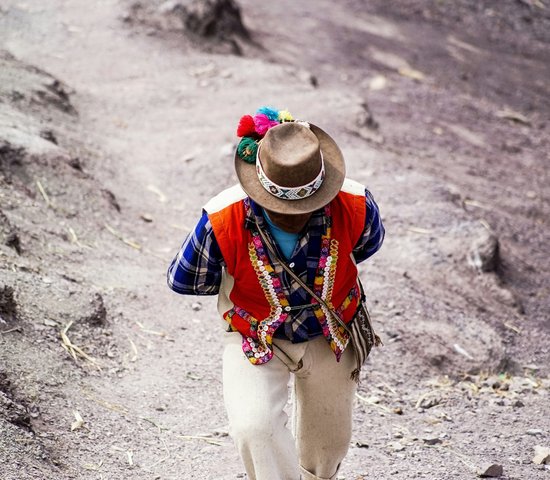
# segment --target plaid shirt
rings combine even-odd
[[[192,233],[188,235],[178,254],[172,262],[168,271],[168,284],[171,289],[181,294],[208,295],[218,294],[225,263],[207,214],[204,210],[202,216]],[[308,285],[312,286],[320,255],[321,237],[326,231],[326,219],[322,208],[313,213],[306,227],[302,233],[288,262],[298,276]],[[384,238],[384,230],[377,205],[369,191],[365,189],[366,211],[365,226],[361,237],[354,248],[353,255],[357,263],[365,260],[379,250]],[[295,343],[305,341],[322,333],[318,320],[309,308],[294,310],[291,322],[285,322],[276,332],[276,337],[289,339]],[[309,294],[292,279],[286,272],[282,270],[281,277],[284,292],[291,306],[305,305],[310,303]],[[268,226],[263,216],[261,207],[247,197],[251,208],[243,226],[248,229],[254,224],[253,214],[256,218],[260,227],[265,230],[277,249],[277,244],[270,234]],[[283,254],[278,250],[279,257],[284,258]]]

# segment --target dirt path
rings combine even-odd
[[[0,393],[11,392],[40,409],[23,433],[11,422],[1,424],[0,478],[157,479],[240,479],[245,475],[228,436],[221,396],[220,349],[214,299],[179,298],[165,287],[165,270],[207,198],[235,181],[232,166],[235,121],[262,104],[274,104],[326,127],[341,142],[351,176],[369,185],[380,205],[389,231],[385,247],[362,271],[386,345],[370,361],[371,369],[357,399],[356,428],[349,457],[340,474],[346,479],[475,478],[475,469],[488,462],[501,464],[508,479],[542,479],[549,473],[531,462],[535,445],[550,446],[548,417],[549,311],[548,219],[550,200],[547,166],[549,110],[542,79],[548,78],[547,39],[521,32],[518,50],[495,50],[495,40],[469,27],[477,12],[455,9],[466,27],[449,26],[429,3],[430,20],[401,6],[391,13],[381,3],[345,2],[337,9],[323,0],[312,13],[289,1],[261,5],[243,0],[244,19],[258,45],[245,45],[245,57],[203,53],[176,34],[124,22],[130,4],[118,0],[29,2],[7,1],[1,6],[0,45],[21,60],[45,70],[75,90],[70,98],[79,116],[54,126],[65,149],[78,137],[80,158],[97,185],[115,194],[120,215],[84,193],[77,237],[95,247],[59,251],[48,239],[34,259],[28,250],[21,259],[41,273],[35,282],[13,267],[20,303],[33,304],[22,331],[1,336],[7,381],[0,375]],[[96,355],[103,367],[100,371],[84,360],[75,365],[44,321],[60,310],[69,319],[92,301],[98,292],[106,306],[107,324],[94,329],[78,323],[67,333]],[[467,264],[466,255],[473,241],[487,232],[487,225],[500,239],[500,263],[496,272],[480,274]],[[11,210],[10,219],[33,218],[39,225],[43,209],[39,195],[31,210]],[[65,229],[73,221],[48,210],[48,221]],[[529,10],[538,34],[538,11]],[[85,423],[74,425],[77,410]],[[485,73],[500,68],[501,77]],[[69,178],[67,189],[79,192]],[[449,72],[461,71],[462,81]]]

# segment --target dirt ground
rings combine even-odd
[[[233,165],[237,119],[265,104],[285,109],[328,130],[343,148],[349,176],[368,185],[380,206],[387,232],[383,249],[360,268],[375,322],[385,344],[368,359],[356,401],[354,435],[338,479],[472,479],[491,463],[502,467],[501,479],[549,479],[550,465],[534,463],[535,446],[550,448],[550,261],[549,123],[550,119],[550,6],[545,0],[369,1],[267,2],[239,1],[244,28],[240,32],[234,18],[202,31],[182,30],[177,1],[4,0],[0,5],[0,480],[45,479],[233,479],[246,477],[228,433],[221,395],[220,330],[213,297],[178,297],[166,287],[165,270],[211,195],[236,182]]]

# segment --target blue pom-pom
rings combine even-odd
[[[264,106],[260,108],[259,108],[256,113],[259,114],[265,114],[270,120],[274,121],[278,121],[278,119],[279,111],[273,108]]]

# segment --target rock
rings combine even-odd
[[[69,159],[68,163],[71,167],[72,168],[78,171],[82,172],[83,170],[82,164],[79,157],[74,157]]]
[[[35,92],[36,96],[39,100],[39,102],[47,105],[51,105],[66,113],[73,115],[77,114],[76,110],[70,101],[68,87],[62,82],[56,79],[50,75],[46,74],[49,78],[43,83],[42,88]]]
[[[318,87],[318,81],[317,77],[308,71],[306,70],[300,69],[295,72],[296,77],[301,81],[310,85],[315,88]]]
[[[468,253],[468,261],[469,265],[481,272],[490,272],[495,271],[499,264],[499,245],[498,238],[491,232],[486,230],[475,239]]]
[[[423,437],[422,440],[425,444],[430,445],[435,445],[443,442],[441,440],[439,437],[427,436],[429,437]]]
[[[483,465],[482,467],[477,470],[477,475],[482,478],[495,478],[499,477],[503,475],[503,469],[502,465],[488,463]]]
[[[11,322],[16,320],[17,316],[17,306],[14,295],[14,289],[11,287],[0,283],[0,320],[3,320],[5,322]]]
[[[26,403],[16,396],[12,385],[10,381],[4,373],[0,371],[0,419],[4,419],[16,426],[24,429],[28,431],[32,431],[31,418]]]
[[[147,27],[146,34],[155,35],[159,32],[181,32],[192,40],[196,40],[197,46],[207,50],[213,50],[223,53],[242,54],[240,44],[244,44],[241,40],[250,40],[250,35],[242,20],[240,8],[234,0],[175,0],[161,1],[156,0],[147,2],[135,1],[130,5],[129,12],[121,19],[128,24],[141,24]]]
[[[376,144],[384,144],[385,140],[384,136],[374,129],[366,127],[360,127],[351,131],[352,133],[369,142]]]
[[[397,441],[393,442],[389,442],[387,445],[389,448],[396,452],[404,450],[406,448],[404,445]]]
[[[461,205],[463,200],[463,196],[462,192],[459,187],[453,184],[447,184],[442,190],[442,194],[446,200],[452,203],[457,205]]]
[[[360,106],[360,110],[356,118],[356,123],[358,127],[366,127],[374,130],[378,130],[380,124],[375,120],[373,115],[367,103],[362,103]]]
[[[25,149],[22,147],[13,145],[9,142],[5,140],[0,140],[0,173],[4,175],[7,181],[11,183],[12,179],[12,172],[23,165],[23,160],[26,154]]]
[[[90,301],[91,307],[91,313],[90,313],[82,318],[82,322],[83,321],[90,324],[94,326],[100,326],[106,323],[107,314],[103,299],[100,293],[95,293],[94,298]]]
[[[101,189],[101,192],[111,207],[113,207],[117,212],[121,212],[121,208],[114,193],[111,191],[107,189]]]
[[[383,90],[381,89],[387,88],[386,87],[388,83],[387,78],[381,75],[377,75],[371,79],[368,83],[368,86],[369,90],[374,91]]]
[[[200,311],[202,308],[202,304],[199,302],[194,302],[191,307],[193,311]]]
[[[22,251],[21,249],[21,245],[20,238],[17,232],[13,230],[11,232],[7,234],[5,240],[4,239],[4,244],[9,247],[12,248],[20,255]]]
[[[425,396],[420,398],[417,402],[414,408],[428,409],[440,404],[442,401],[442,397],[438,394],[430,394],[429,396]]]
[[[45,129],[40,132],[40,136],[45,139],[56,145],[58,145],[58,141],[53,131],[49,129]]]
[[[532,458],[533,463],[540,465],[545,464],[550,464],[550,448],[541,446],[535,446],[534,448],[535,452],[535,456]]]
[[[501,285],[495,283],[489,287],[491,292],[499,302],[505,305],[516,309],[520,313],[524,313],[524,308],[519,298],[514,295],[514,293],[509,290]]]
[[[187,30],[201,37],[223,39],[229,36],[237,35],[243,38],[249,38],[249,34],[242,21],[240,9],[238,5],[232,0],[194,0],[185,2],[179,2],[183,7],[181,10],[182,19],[183,23]]]
[[[539,429],[530,429],[525,432],[529,435],[537,436],[535,435],[541,435],[544,433],[543,430]]]
[[[17,230],[12,224],[8,218],[0,208],[0,241],[5,245],[13,249],[20,255],[22,251],[21,246],[20,238]],[[1,152],[0,155],[0,176],[2,173],[2,163]]]

